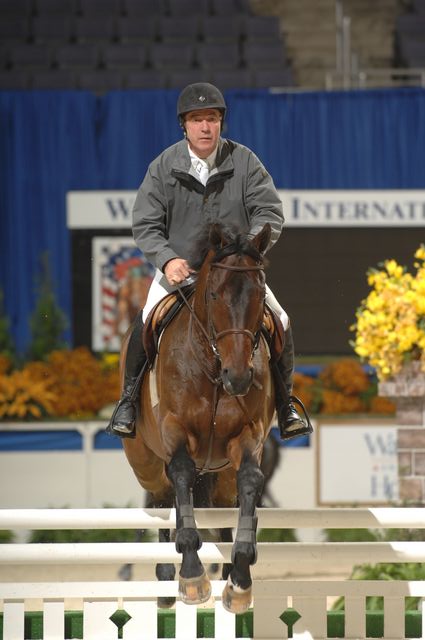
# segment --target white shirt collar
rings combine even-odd
[[[210,172],[215,166],[216,157],[218,149],[218,144],[212,153],[208,157],[204,159],[199,158],[192,150],[188,142],[188,149],[192,164],[196,165],[197,162],[206,163]]]

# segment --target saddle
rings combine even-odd
[[[179,290],[170,293],[158,302],[149,314],[144,326],[142,339],[149,367],[152,368],[157,354],[160,337],[162,333],[179,311],[184,304],[184,300]],[[264,312],[263,320],[261,331],[265,338],[270,350],[272,360],[278,360],[283,350],[284,344],[284,330],[281,321],[272,309],[266,305]],[[190,284],[182,289],[184,297],[189,300],[193,294],[195,288],[194,284]]]

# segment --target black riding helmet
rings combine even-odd
[[[201,82],[188,85],[180,93],[177,103],[177,116],[180,124],[184,129],[184,115],[189,112],[201,109],[218,109],[222,114],[222,120],[221,124],[222,128],[226,112],[226,104],[223,96],[219,89],[209,83]]]

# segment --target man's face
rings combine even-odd
[[[221,112],[217,109],[201,109],[190,112],[186,114],[184,123],[185,125],[187,139],[192,150],[198,157],[203,159],[208,157],[212,153],[216,147],[220,136],[221,124]]]

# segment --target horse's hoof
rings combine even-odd
[[[157,602],[158,608],[169,609],[173,607],[175,603],[176,599],[173,597],[158,597]]]
[[[228,611],[235,614],[243,613],[249,609],[252,602],[252,588],[250,587],[245,590],[240,589],[236,590],[232,583],[228,581],[225,586],[222,595],[222,606]]]
[[[205,570],[202,575],[194,578],[184,578],[179,575],[179,594],[183,602],[187,604],[200,604],[208,601],[211,596],[211,584]]]

